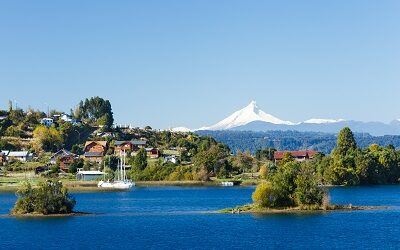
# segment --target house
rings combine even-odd
[[[309,150],[303,150],[301,151],[276,151],[274,154],[274,158],[275,162],[278,162],[283,159],[286,153],[288,153],[297,161],[304,161],[308,160],[313,159],[316,154],[318,153],[317,151]]]
[[[60,150],[53,155],[51,156],[50,161],[51,164],[56,164],[58,160],[59,161],[60,167],[61,170],[67,172],[69,169],[70,165],[74,163],[76,161],[77,157],[78,156],[64,149],[61,150]]]
[[[132,140],[130,141],[116,141],[115,143],[114,154],[118,154],[117,155],[121,152],[135,152],[142,148],[145,148],[147,143],[146,141],[138,140]]]
[[[65,121],[63,122],[74,124],[72,125],[77,125],[81,122],[77,120],[70,115],[66,114],[62,114],[60,117],[60,120]]]
[[[147,157],[154,159],[156,159],[160,157],[160,150],[156,148],[148,148],[144,149],[146,150]]]
[[[54,119],[50,118],[42,118],[40,123],[45,126],[50,127],[54,124]]]
[[[104,176],[105,173],[100,171],[83,171],[82,169],[78,169],[78,171],[76,175],[77,180],[86,181],[92,181],[100,178]]]
[[[24,162],[29,161],[33,159],[33,153],[29,153],[28,151],[2,151],[2,153],[4,153],[6,157],[6,161],[12,161],[16,160]]]
[[[97,132],[96,135],[97,137],[108,138],[108,137],[111,138],[115,137],[115,134],[111,132]]]
[[[164,158],[164,163],[170,162],[174,164],[177,164],[178,162],[179,161],[177,156],[168,156]]]
[[[100,163],[103,159],[104,155],[106,154],[107,148],[107,141],[88,141],[85,143],[84,152],[84,158],[92,162],[95,162]]]

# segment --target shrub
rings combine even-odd
[[[267,182],[261,182],[257,187],[255,191],[252,195],[252,199],[255,204],[262,207],[272,207],[275,205],[276,197],[275,192],[272,187],[271,183]]]
[[[18,199],[12,211],[13,214],[41,214],[45,215],[50,214],[66,214],[72,212],[76,202],[68,193],[67,189],[63,186],[61,182],[57,181],[47,180],[47,181],[39,183],[37,188],[33,188],[29,182],[25,182],[21,188],[17,192]]]

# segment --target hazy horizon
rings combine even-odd
[[[358,0],[329,2],[311,1],[304,2],[290,1],[280,2],[258,1],[154,1],[138,2],[124,1],[110,2],[106,1],[86,2],[77,1],[57,2],[48,0],[31,2],[13,1],[0,3],[0,31],[2,38],[0,45],[0,108],[6,109],[8,100],[16,100],[23,109],[30,107],[45,111],[48,107],[67,112],[86,97],[100,96],[111,101],[116,123],[131,124],[138,126],[150,125],[156,128],[183,127],[196,128],[214,124],[255,99],[262,110],[284,120],[298,122],[314,118],[322,118],[389,122],[400,117],[400,97],[400,59],[400,1],[367,2]]]

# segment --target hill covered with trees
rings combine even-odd
[[[232,152],[245,151],[249,151],[254,154],[257,150],[267,148],[274,148],[280,150],[292,150],[311,149],[328,154],[332,151],[336,144],[337,135],[324,133],[310,132],[284,131],[252,132],[250,131],[197,131],[196,133],[203,136],[210,136],[214,138],[218,141],[222,142],[229,146]],[[356,133],[354,134],[358,147],[365,148],[372,144],[377,144],[381,146],[385,146],[392,145],[396,148],[400,147],[400,136],[393,135],[381,136],[372,136],[368,134],[362,134]]]

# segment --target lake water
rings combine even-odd
[[[0,215],[0,249],[135,249],[306,249],[322,248],[327,249],[400,249],[400,186],[376,186],[374,187],[334,188],[330,191],[332,203],[360,205],[388,205],[390,209],[369,211],[334,212],[303,214],[257,216],[246,214],[203,214],[198,212],[210,211],[248,203],[254,188],[182,187],[160,187],[138,188],[131,192],[103,193],[73,193],[77,201],[76,210],[97,213],[91,216],[60,218],[30,218],[18,219]],[[10,193],[0,193],[0,214],[6,215],[12,207],[16,199],[15,195]]]

